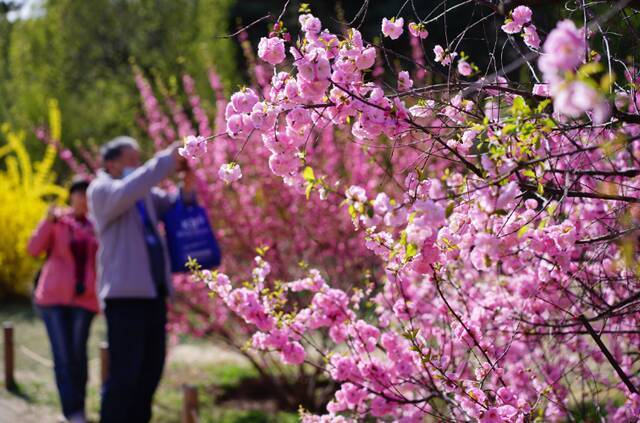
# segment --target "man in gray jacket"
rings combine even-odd
[[[155,186],[175,171],[183,171],[183,195],[194,195],[194,178],[185,159],[179,156],[175,147],[160,152],[141,166],[138,143],[130,137],[118,137],[104,145],[101,152],[104,167],[89,186],[88,195],[90,214],[96,229],[99,243],[98,260],[98,294],[106,315],[110,360],[109,376],[102,390],[101,423],[148,422],[151,418],[152,399],[161,377],[165,359],[166,331],[166,297],[172,294],[170,262],[164,240],[157,230],[157,221],[172,205],[175,198]]]

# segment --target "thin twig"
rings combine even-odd
[[[231,34],[219,36],[215,36],[214,38],[221,39],[227,38],[231,38],[236,36],[254,25],[262,21],[270,18],[274,16],[270,14],[268,14],[264,16],[239,29],[235,32]]]

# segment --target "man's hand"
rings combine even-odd
[[[193,169],[187,165],[186,169],[183,172],[183,191],[190,194],[195,193],[196,189],[197,178]]]
[[[188,195],[195,194],[196,189],[196,185],[197,179],[194,171],[191,167],[188,159],[182,156],[178,152],[179,148],[182,147],[182,143],[177,141],[172,144],[171,148],[173,148],[172,153],[176,162],[176,172],[181,173],[183,182],[182,189],[183,193]]]
[[[180,155],[178,151],[182,147],[182,143],[176,140],[170,147],[172,150],[172,155],[176,163],[176,171],[179,172],[185,171],[189,166],[188,160],[184,157]]]

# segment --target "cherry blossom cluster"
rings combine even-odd
[[[375,268],[374,257],[364,244],[362,234],[353,232],[350,216],[340,213],[340,198],[314,196],[307,200],[303,194],[306,188],[300,184],[283,188],[269,168],[261,166],[273,153],[262,145],[249,156],[242,154],[244,143],[234,142],[226,132],[225,111],[233,107],[223,93],[223,85],[213,68],[209,73],[209,80],[216,99],[215,117],[207,118],[212,128],[204,133],[194,110],[186,109],[200,103],[199,98],[209,94],[191,91],[188,104],[169,106],[166,91],[159,88],[141,93],[143,101],[169,113],[167,125],[176,130],[184,112],[195,120],[188,134],[201,134],[185,136],[181,152],[193,163],[201,163],[196,169],[198,177],[198,202],[207,208],[224,255],[223,270],[230,275],[239,275],[252,264],[257,246],[270,262],[270,277],[281,279],[289,277],[292,272],[303,275],[306,260],[328,270],[328,274],[341,279],[334,284],[347,288],[364,273]],[[240,317],[218,297],[212,298],[206,285],[196,284],[186,275],[175,275],[173,282],[176,287],[177,297],[171,308],[169,326],[175,339],[179,334],[188,333],[192,336],[222,340],[247,356],[261,374],[278,382],[274,394],[283,397],[283,407],[296,409],[300,403],[316,411],[328,401],[329,389],[323,396],[310,389],[313,399],[304,402],[302,386],[321,386],[321,375],[311,371],[279,372],[280,356],[265,359],[257,356],[255,350],[243,348],[251,338],[253,326]],[[371,188],[381,181],[383,169],[367,167],[373,156],[328,129],[316,135],[322,139],[322,143],[307,146],[305,153],[329,173],[349,175],[349,180]],[[262,81],[257,63],[247,57],[253,81]],[[149,132],[153,114],[141,116],[141,126]],[[262,92],[266,86],[256,85],[242,91],[247,94]],[[236,108],[242,109],[245,96],[234,96]],[[324,228],[310,238],[309,228]],[[325,183],[333,186],[339,180],[331,176]],[[139,78],[150,90],[151,84],[139,74]],[[230,183],[240,177],[242,183]],[[300,349],[291,349],[292,354]]]
[[[302,278],[272,278],[271,262],[259,253],[252,268],[250,282],[236,284],[231,273],[196,272],[196,276],[253,331],[250,347],[291,365],[319,367],[337,386],[323,416],[303,412],[304,422],[357,421],[369,417],[405,422],[421,422],[428,416],[445,421],[526,422],[539,415],[545,421],[562,421],[589,400],[610,421],[628,422],[640,419],[638,359],[632,348],[639,342],[637,243],[630,236],[639,226],[640,95],[635,91],[640,75],[629,65],[625,77],[629,84],[612,86],[598,54],[588,54],[590,30],[565,19],[549,30],[536,63],[545,83],[523,89],[500,74],[486,75],[462,86],[433,92],[417,89],[408,69],[398,70],[396,91],[376,82],[369,71],[376,63],[379,47],[365,40],[356,28],[341,36],[322,29],[321,20],[306,12],[299,17],[301,32],[296,40],[279,24],[259,42],[258,58],[274,67],[270,84],[261,93],[249,87],[234,93],[224,111],[229,144],[246,144],[243,151],[264,153],[261,163],[302,197],[321,202],[338,198],[366,248],[377,257],[383,268],[367,285],[344,288],[330,268],[310,267]],[[357,183],[354,174],[342,177],[330,164],[332,157],[318,154],[318,145],[337,154],[335,137],[323,137],[328,127],[365,151],[376,148],[392,150],[391,164],[380,178],[393,178],[393,186]],[[508,34],[522,33],[526,44],[536,53],[540,44],[531,9],[520,5],[510,12],[501,29]],[[459,75],[470,77],[466,56],[451,47],[434,46],[437,62],[448,67],[458,58]],[[399,40],[404,30],[403,16],[382,21],[382,33],[391,40]],[[426,25],[412,22],[408,32],[422,44],[429,41]],[[357,169],[368,173],[380,166],[373,161]],[[576,394],[573,381],[584,384]],[[309,237],[321,230],[311,226]]]
[[[503,31],[508,34],[518,34],[522,32],[523,40],[527,46],[533,49],[538,49],[540,45],[540,39],[537,33],[536,27],[531,23],[532,13],[531,9],[526,6],[517,6],[511,13],[511,17],[505,21],[505,23],[502,27]]]

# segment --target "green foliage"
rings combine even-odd
[[[233,40],[220,36],[228,33],[228,12],[233,0],[135,0],[45,0],[43,15],[11,23],[0,17],[0,35],[6,35],[0,43],[0,67],[6,74],[0,74],[0,91],[4,103],[0,109],[0,118],[27,129],[43,124],[42,117],[46,115],[46,98],[59,98],[65,127],[62,138],[68,145],[93,139],[99,142],[125,132],[144,139],[144,135],[135,122],[140,109],[139,94],[135,86],[132,70],[133,62],[146,74],[163,80],[178,79],[185,71],[195,77],[199,92],[206,92],[208,69],[214,65],[227,87],[236,82]]]
[[[598,404],[591,401],[581,402],[574,404],[570,404],[569,411],[573,421],[586,423],[590,422],[605,421],[608,415],[606,404]],[[613,401],[619,403],[618,406],[622,405],[623,401]]]
[[[245,410],[225,409],[215,410],[215,407],[212,413],[204,413],[200,417],[200,422],[223,423],[292,423],[299,421],[298,415],[292,413],[280,412],[273,414],[258,410]]]
[[[251,379],[255,379],[259,377],[258,373],[255,368],[244,365],[238,365],[230,363],[224,366],[220,366],[212,371],[211,379],[214,380],[217,385],[224,389],[231,389],[241,384],[244,380]]]

